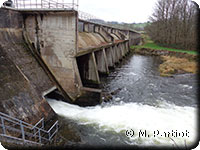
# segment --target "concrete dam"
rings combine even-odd
[[[95,105],[101,102],[101,96],[100,79],[101,75],[109,74],[110,69],[115,67],[129,52],[129,47],[140,43],[141,37],[139,33],[129,30],[124,30],[86,20],[79,18],[79,12],[73,9],[20,9],[8,7],[0,8],[0,96],[0,112],[32,124],[36,124],[42,117],[51,127],[57,119],[56,115],[45,99],[46,96],[62,95],[64,101],[83,106]]]

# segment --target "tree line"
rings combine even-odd
[[[158,0],[158,1],[155,6],[154,11],[154,12],[150,18],[151,24],[146,27],[145,29],[147,33],[151,38],[154,41],[159,44],[170,47],[179,48],[183,49],[196,50],[197,46],[197,20],[198,10],[197,5],[189,0]]]

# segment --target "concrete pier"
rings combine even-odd
[[[44,93],[56,85],[56,83],[50,73],[45,67],[35,56],[33,52],[29,49],[24,40],[23,35],[23,16],[20,12],[7,9],[0,9],[0,96],[0,111],[8,115],[33,124],[37,123],[40,119],[44,117],[46,122],[48,121],[56,119],[56,115],[43,96]]]

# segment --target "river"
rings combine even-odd
[[[116,89],[120,89],[113,97],[113,99],[107,103],[103,102],[101,105],[90,107],[81,107],[52,99],[48,99],[48,102],[58,115],[63,116],[68,122],[70,121],[80,132],[81,139],[85,142],[83,145],[98,146],[125,146],[129,145],[146,146],[170,146],[174,145],[176,147],[189,146],[195,142],[197,137],[197,79],[195,75],[191,74],[174,75],[173,77],[163,77],[159,76],[158,68],[160,61],[159,57],[138,55],[134,55],[126,60],[106,77],[102,79],[104,91],[115,91]]]

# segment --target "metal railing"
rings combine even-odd
[[[96,16],[90,14],[82,11],[78,11],[79,17],[78,15],[79,19],[90,21],[101,20],[101,19],[96,17]]]
[[[13,4],[14,5],[10,6],[16,9],[65,9],[74,10],[78,10],[78,0],[77,1],[77,2],[76,4],[74,0],[70,0],[71,3],[69,3],[65,0],[13,0]]]
[[[12,117],[0,112],[0,136],[10,138],[10,139],[23,141],[24,143],[41,144],[41,145],[47,143],[51,141],[54,136],[58,131],[58,121],[57,121],[47,130],[44,129],[44,118],[43,118],[34,125],[32,125],[23,121]]]
[[[45,9],[49,10],[49,9],[53,10],[57,10],[61,9],[61,10],[65,9],[66,10],[74,10],[78,11],[79,17],[78,15],[79,19],[80,19],[97,23],[101,22],[103,25],[104,21],[102,19],[98,18],[95,16],[85,12],[78,10],[79,4],[79,0],[12,0],[12,2],[9,2],[9,6],[3,5],[3,7],[12,8],[20,10],[45,10]]]

